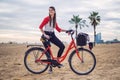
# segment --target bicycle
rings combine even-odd
[[[82,47],[77,48],[77,46],[73,38],[74,31],[72,30],[71,30],[66,33],[69,33],[71,36],[71,41],[65,53],[58,59],[59,63],[63,62],[67,56],[70,50],[74,48],[74,49],[70,55],[68,61],[70,67],[73,72],[79,75],[86,75],[93,71],[95,67],[96,63],[96,59],[93,53],[91,53],[93,52],[89,50]],[[56,65],[56,61],[57,57],[54,57],[52,52],[51,49],[50,45],[47,45],[49,46],[45,49],[44,49],[41,47],[33,47],[27,50],[25,54],[24,61],[25,67],[28,68],[26,69],[32,73],[37,74],[38,74],[42,73],[46,71],[51,64],[54,67],[58,66]],[[51,52],[49,53],[51,57],[51,59],[49,59],[48,50]]]

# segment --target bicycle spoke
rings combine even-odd
[[[70,61],[69,60],[70,68],[76,73],[82,75],[90,73],[94,68],[96,63],[96,60],[92,52],[89,51],[85,49],[79,49],[79,53],[80,59],[78,56],[76,53],[73,53],[71,54],[69,59]],[[81,57],[82,61],[80,60]]]
[[[38,59],[37,63],[36,61],[42,54],[43,50],[42,52],[42,49],[38,48],[33,49],[35,48],[31,49],[30,48],[30,52],[29,49],[25,56],[24,61],[26,68],[31,72],[37,74],[44,72],[48,67],[48,64],[47,64],[43,62],[41,63]],[[40,58],[44,59],[47,59],[47,56],[45,54]]]
[[[83,51],[83,49],[81,54],[82,60],[82,62],[84,62]]]
[[[37,57],[36,55],[37,55],[35,50],[34,52],[33,50],[33,54],[36,61]]]

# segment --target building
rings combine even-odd
[[[101,37],[101,33],[97,33],[96,36],[96,43],[99,43],[97,44],[102,43],[103,43],[103,41]]]

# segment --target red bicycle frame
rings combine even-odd
[[[51,49],[51,47],[49,46],[44,50],[46,51],[43,51],[42,55],[38,58],[40,59],[35,60],[37,61],[35,62],[40,61],[41,57],[45,54],[47,54],[45,53],[49,50],[50,51],[50,55],[52,59],[52,60],[56,60],[57,59],[60,64],[63,60],[64,62],[64,60],[68,54],[71,49],[75,48],[75,50],[79,59],[82,61],[82,58],[81,58],[76,45],[74,41],[73,37],[71,37],[72,39],[69,46],[68,47],[66,51],[63,56],[62,56],[58,58],[53,56]],[[51,63],[49,62],[48,62],[46,63]]]

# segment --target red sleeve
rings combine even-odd
[[[58,32],[61,32],[62,29],[59,27],[57,23],[56,22],[56,27],[55,27]]]
[[[44,26],[45,25],[49,22],[49,16],[45,18],[44,19],[41,24],[40,23],[39,29],[42,29]]]

